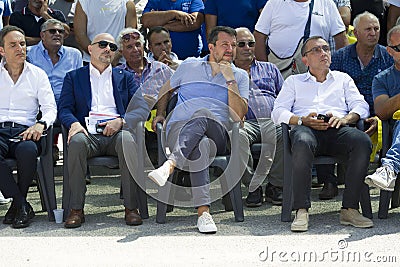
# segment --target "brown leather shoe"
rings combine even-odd
[[[135,225],[133,226],[141,225],[143,222],[141,217],[137,209],[131,210],[130,210],[127,208],[125,208],[125,221],[127,225]]]
[[[65,228],[76,228],[81,226],[81,224],[85,222],[84,212],[83,209],[79,210],[77,210],[71,209],[71,210],[68,217],[67,218],[64,225]]]

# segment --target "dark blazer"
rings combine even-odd
[[[89,66],[85,66],[69,72],[65,76],[58,107],[58,117],[61,122],[68,130],[73,122],[80,122],[81,125],[86,128],[85,119],[88,115],[91,109],[92,96],[91,91],[91,86],[89,72]],[[141,91],[137,90],[137,92],[132,74],[122,69],[112,68],[112,77],[113,93],[117,111],[123,118],[124,116],[129,104],[129,109],[135,112],[129,117],[132,118],[136,121],[128,123],[130,124],[135,123],[140,120],[145,121],[149,113],[149,109],[146,102],[142,96]]]

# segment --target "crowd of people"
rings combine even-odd
[[[293,232],[307,231],[314,156],[323,154],[343,158],[346,164],[317,166],[316,173],[323,186],[318,198],[331,199],[338,195],[338,175],[342,173],[345,185],[339,223],[361,228],[373,227],[373,221],[358,212],[363,183],[392,192],[400,169],[400,124],[393,122],[393,143],[376,172],[367,175],[370,158],[377,154],[375,141],[379,131],[379,120],[390,120],[400,107],[400,26],[395,25],[400,13],[400,1],[322,0],[237,0],[233,1],[195,0],[146,1],[143,10],[133,0],[0,0],[0,57],[0,204],[11,203],[3,222],[15,228],[28,227],[35,214],[27,199],[27,192],[36,172],[36,161],[41,152],[39,142],[44,131],[50,126],[67,128],[68,167],[70,202],[64,225],[67,229],[79,227],[85,222],[84,208],[89,158],[102,155],[118,156],[121,179],[121,193],[127,226],[143,224],[137,197],[139,187],[135,171],[137,164],[136,154],[137,146],[132,128],[139,121],[146,121],[153,110],[150,130],[156,131],[156,123],[163,123],[166,129],[166,143],[171,152],[167,159],[147,175],[159,187],[166,185],[175,169],[188,171],[194,205],[198,214],[197,227],[201,233],[214,233],[218,231],[211,215],[209,157],[230,154],[230,133],[233,122],[240,122],[239,139],[239,173],[230,179],[243,183],[249,192],[245,200],[246,207],[260,207],[264,200],[278,206],[282,204],[283,171],[283,144],[281,122],[292,126],[290,133],[292,157],[293,205],[296,214],[291,226]],[[260,158],[255,163],[250,147],[257,142],[263,144]],[[12,171],[5,161],[9,156],[17,160],[17,180],[13,178]],[[93,114],[107,114],[108,118],[95,124],[90,119]],[[174,112],[167,114],[167,106],[173,96],[177,99]],[[366,126],[364,132],[351,126],[363,119]],[[350,25],[354,28],[355,43],[351,43],[348,33]]]

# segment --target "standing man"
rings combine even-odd
[[[11,14],[12,13],[10,0],[1,0],[0,3],[0,18],[1,16],[0,25],[0,31],[5,25],[6,27],[9,23],[9,18]]]
[[[6,26],[0,32],[0,53],[3,58],[0,67],[0,171],[1,175],[0,184],[0,190],[6,198],[12,197],[13,201],[3,220],[3,224],[12,224],[12,228],[23,228],[29,226],[31,220],[35,215],[31,206],[26,200],[28,190],[37,169],[37,157],[41,154],[39,141],[44,130],[53,123],[56,118],[56,105],[50,84],[44,71],[26,61],[26,44],[24,32],[16,26]],[[5,161],[5,157],[12,157],[17,160],[18,176],[18,183],[14,179],[11,170]],[[42,113],[41,120],[35,120],[39,110],[39,106]],[[20,141],[14,142],[10,140],[20,136]]]
[[[329,44],[321,37],[315,36],[306,40],[301,51],[304,63],[309,69],[307,73],[291,76],[285,80],[281,91],[276,100],[272,115],[273,121],[278,124],[283,122],[294,126],[290,132],[292,157],[293,207],[297,212],[291,227],[291,231],[308,231],[308,210],[311,206],[310,196],[311,188],[311,172],[314,155],[322,154],[340,157],[347,160],[348,164],[352,168],[347,168],[345,176],[345,187],[340,215],[340,224],[363,228],[372,227],[373,223],[370,219],[363,217],[358,210],[361,191],[368,166],[371,149],[371,142],[367,134],[347,125],[355,123],[361,118],[369,117],[368,105],[358,90],[350,76],[344,73],[329,70],[331,60]],[[317,118],[317,114],[328,114],[329,122]]]
[[[215,233],[217,228],[209,212],[209,207],[211,203],[209,186],[210,182],[208,164],[210,151],[204,151],[203,146],[199,147],[201,140],[206,137],[214,142],[217,154],[227,154],[227,142],[229,138],[226,130],[229,126],[229,120],[240,121],[247,112],[247,104],[249,80],[245,71],[234,66],[232,62],[235,57],[236,37],[236,31],[230,27],[217,26],[211,31],[208,41],[210,55],[203,58],[191,58],[184,61],[178,68],[169,81],[160,91],[157,113],[157,117],[153,121],[153,130],[158,122],[165,121],[167,103],[173,90],[178,90],[178,100],[175,108],[167,124],[167,143],[172,152],[167,161],[159,168],[149,173],[148,177],[160,186],[164,186],[175,167],[182,169],[184,165],[189,164],[189,168],[194,204],[197,209],[198,217],[197,227],[201,233]]]
[[[26,35],[27,44],[32,45],[36,44],[41,40],[40,35],[41,30],[40,29],[42,24],[47,20],[53,18],[58,20],[63,23],[63,27],[66,32],[66,36],[68,36],[70,29],[66,22],[65,16],[61,11],[48,8],[48,0],[29,0],[27,6],[23,8],[21,12],[12,12],[10,19],[10,25],[14,25],[20,28],[25,31]]]
[[[382,120],[387,120],[391,119],[394,113],[400,109],[400,30],[400,26],[395,26],[388,32],[387,41],[388,45],[387,50],[392,58],[393,56],[394,64],[389,68],[376,75],[373,81],[372,88],[375,110],[378,117]],[[366,183],[384,190],[393,191],[397,175],[400,171],[400,157],[399,153],[400,139],[400,120],[396,120],[393,130],[392,139],[392,144],[385,157],[381,160],[382,166],[377,169],[375,173],[367,176],[365,180]]]
[[[157,60],[158,61],[168,65],[171,69],[176,70],[180,63],[182,62],[174,52],[172,52],[172,42],[169,31],[164,27],[160,26],[157,26],[150,28],[147,34],[148,46],[150,52],[148,53],[147,58],[151,61]]]
[[[336,49],[342,48],[348,44],[347,38],[345,34],[345,27],[339,13],[337,8],[332,0],[290,0],[286,1],[276,0],[269,0],[261,13],[256,25],[254,34],[256,42],[256,58],[261,61],[268,61],[274,63],[278,67],[285,78],[292,74],[307,72],[307,69],[302,62],[300,50],[304,41],[310,36],[316,35],[321,36],[327,40],[333,36],[336,45]]]
[[[249,98],[249,107],[244,124],[244,127],[239,129],[240,137],[240,157],[246,167],[245,173],[243,174],[242,181],[249,190],[249,194],[246,199],[245,204],[249,207],[254,207],[261,206],[263,201],[263,192],[261,184],[267,176],[268,182],[265,189],[265,200],[275,205],[281,205],[282,201],[283,171],[283,152],[281,128],[280,125],[275,126],[271,119],[271,114],[275,100],[280,90],[283,83],[283,78],[276,66],[272,63],[256,61],[254,53],[255,47],[254,35],[246,28],[236,28],[237,36],[236,57],[234,62],[235,66],[245,70],[249,75],[250,79]],[[255,143],[264,143],[263,149],[267,148],[273,151],[262,151],[257,167],[255,172],[253,165],[253,159],[250,150],[250,146]]]
[[[84,65],[87,65],[90,61],[90,56],[88,51],[88,47],[92,42],[96,35],[102,33],[108,33],[112,35],[114,39],[117,39],[118,34],[123,28],[128,27],[137,28],[137,21],[136,10],[134,1],[126,0],[98,0],[94,1],[90,0],[78,0],[76,6],[74,18],[74,28],[75,38],[82,50],[83,54]],[[113,62],[114,67],[118,62],[122,63],[121,56],[118,51]]]
[[[143,12],[142,19],[143,28],[144,27],[149,29],[155,26],[162,26],[169,30],[173,44],[172,51],[178,55],[179,59],[183,60],[189,57],[198,57],[200,54],[202,46],[200,39],[201,27],[204,21],[204,5],[202,0],[167,0],[163,1],[153,0],[149,0]]]
[[[65,228],[74,228],[79,227],[85,222],[84,211],[85,194],[86,190],[85,177],[87,169],[87,158],[102,155],[111,155],[118,156],[121,173],[121,184],[123,192],[123,198],[125,209],[125,221],[127,225],[139,225],[143,223],[139,213],[136,198],[136,192],[137,186],[127,166],[124,155],[122,140],[129,145],[129,149],[135,149],[133,138],[129,132],[122,130],[125,112],[132,97],[138,108],[138,114],[135,118],[144,120],[147,116],[147,105],[141,95],[135,94],[133,76],[122,69],[112,69],[111,64],[114,55],[118,48],[112,36],[108,32],[94,36],[93,43],[89,45],[88,50],[91,56],[91,61],[89,65],[67,73],[64,82],[59,102],[59,120],[68,130],[68,171],[70,179],[71,209],[65,223]],[[96,130],[89,130],[85,122],[85,117],[88,117],[90,111],[98,113],[114,114],[117,118],[100,123],[99,127],[105,127],[99,135]]]

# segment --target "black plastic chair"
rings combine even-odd
[[[55,221],[53,211],[57,207],[56,203],[56,199],[54,177],[54,173],[52,155],[53,133],[53,129],[51,125],[46,131],[47,135],[42,137],[40,140],[41,148],[41,153],[37,160],[38,187],[41,201],[42,211],[47,211],[48,219],[50,221]],[[16,159],[12,158],[5,158],[6,162],[11,169],[17,169],[17,163]]]
[[[400,207],[400,180],[398,175],[395,185],[394,191],[380,190],[380,198],[379,203],[378,218],[382,219],[386,219],[388,216],[388,211],[391,202],[391,209]],[[385,156],[388,150],[390,149],[392,141],[392,132],[391,127],[389,121],[382,121],[382,141],[381,158]]]
[[[68,184],[69,184],[68,163],[68,146],[67,142],[68,130],[62,125],[63,145],[63,193],[62,206],[64,210],[64,220],[66,219],[69,213],[70,209],[70,190]],[[136,174],[137,175],[136,179],[141,179],[140,184],[145,185],[144,180],[145,176],[144,169],[144,157],[139,155],[144,155],[144,122],[140,121],[137,125],[137,140],[138,148],[137,146],[138,160],[138,168]],[[114,168],[119,166],[118,157],[114,156],[99,156],[88,159],[88,166],[105,166]],[[137,200],[141,218],[146,220],[149,216],[148,214],[147,197],[146,192],[142,188],[138,188]]]
[[[289,135],[290,125],[281,122],[282,129],[282,133],[284,148],[284,172],[283,195],[283,199],[281,215],[281,221],[286,222],[292,221],[292,217],[291,215],[293,207],[293,187],[292,172],[291,143]],[[369,192],[369,188],[367,184],[364,184],[361,194],[360,202],[363,216],[372,219],[372,211]],[[346,163],[337,158],[330,156],[318,156],[314,158],[313,164],[325,164]],[[361,119],[356,127],[359,129],[363,129],[363,124]]]

